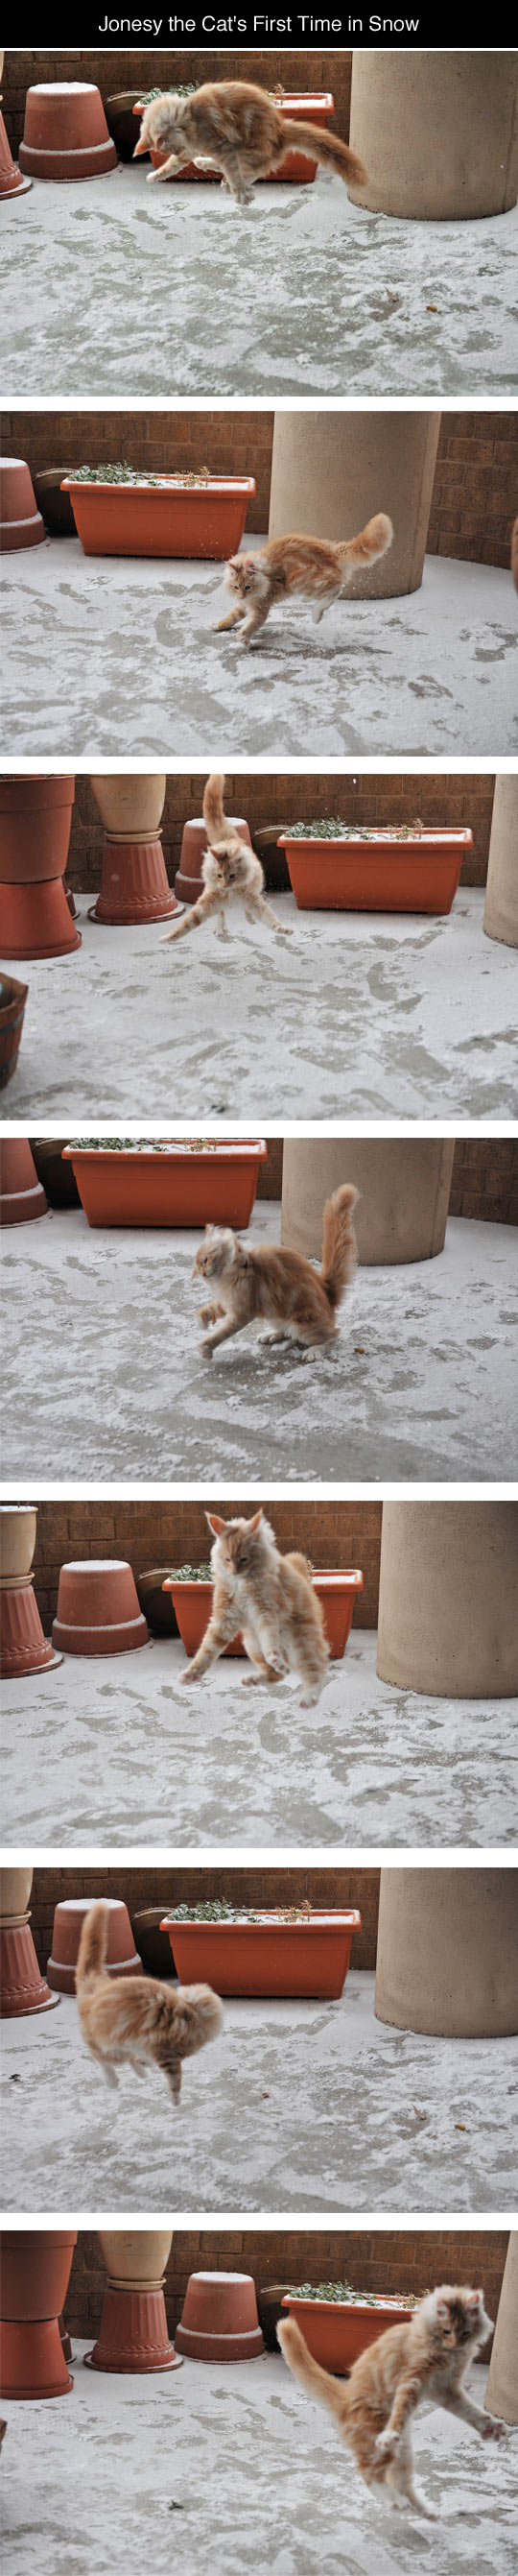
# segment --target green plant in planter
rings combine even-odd
[[[327,817],[309,821],[299,821],[289,826],[289,838],[293,840],[300,839],[359,841],[367,842],[379,840],[381,831],[385,837],[400,841],[411,840],[426,830],[420,818],[409,824],[403,824],[396,827],[382,826],[377,828],[345,823],[342,818]]]
[[[179,471],[164,469],[163,473],[154,473],[132,467],[126,462],[96,466],[85,465],[74,470],[72,478],[75,483],[125,485],[161,488],[166,478],[182,488],[204,487],[211,479],[211,470],[206,465],[195,471]]]
[[[254,1908],[250,1906],[235,1907],[225,1899],[213,1899],[191,1905],[185,1904],[169,1908],[167,1922],[213,1922],[217,1923],[240,1922],[256,1923],[260,1921],[264,1912],[268,1911],[281,1922],[307,1920],[311,1913],[310,1901],[305,1901],[300,1907],[295,1907]]]
[[[170,1569],[169,1580],[177,1583],[190,1582],[206,1582],[212,1580],[212,1569],[209,1561],[201,1564],[187,1564]]]
[[[405,2310],[417,2306],[419,2302],[415,2294],[402,2295],[389,2293],[376,2293],[355,2288],[347,2281],[325,2281],[315,2285],[308,2282],[288,2285],[290,2298],[352,2306],[359,2304],[375,2309],[391,2306]]]
[[[203,1153],[217,1150],[218,1139],[212,1138],[179,1139],[174,1137],[166,1139],[105,1136],[100,1139],[88,1136],[70,1139],[71,1150],[94,1152],[150,1153],[167,1155],[172,1149],[179,1153]]]

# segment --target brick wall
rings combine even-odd
[[[44,1968],[50,1954],[55,1903],[71,1895],[116,1895],[126,1901],[131,1921],[138,1910],[154,1904],[167,1908],[170,1904],[224,1897],[233,1902],[256,1905],[297,1904],[308,1898],[316,1909],[357,1906],[362,1913],[362,1928],[353,1938],[352,1958],[354,1967],[374,1969],[376,1958],[380,1870],[333,1867],[311,1868],[302,1863],[292,1868],[184,1867],[128,1867],[122,1862],[115,1868],[84,1869],[79,1866],[35,1869],[31,1897],[31,1927],[40,1964]]]
[[[273,418],[272,412],[202,411],[116,414],[107,408],[95,414],[86,409],[69,416],[58,411],[26,412],[23,421],[23,452],[33,471],[45,465],[123,460],[154,470],[198,467],[205,463],[220,470],[224,462],[234,472],[255,471],[257,483],[256,500],[249,505],[248,528],[262,532],[268,527]],[[487,414],[475,411],[443,414],[427,544],[430,552],[498,565],[509,566],[511,529],[516,516],[518,489],[518,413]],[[4,454],[20,454],[20,415],[8,412],[3,433]]]
[[[251,80],[271,91],[278,82],[286,91],[331,90],[335,101],[334,131],[347,140],[349,129],[352,53],[322,50],[315,48],[294,50],[270,48],[262,54],[255,49],[195,50],[144,48],[108,51],[20,50],[6,53],[2,83],[4,116],[12,145],[17,149],[23,132],[26,89],[34,82],[86,78],[97,83],[104,101],[120,91],[146,89],[160,84],[169,89],[177,82],[238,78]]]
[[[290,821],[334,813],[359,825],[410,822],[418,814],[427,824],[470,825],[474,839],[473,853],[464,861],[462,883],[480,885],[486,883],[494,784],[493,774],[410,775],[402,772],[393,777],[375,773],[357,777],[324,773],[300,775],[227,774],[226,797],[228,811],[246,814],[252,835],[274,823],[281,831]],[[88,777],[77,777],[68,868],[68,880],[78,892],[97,893],[101,881],[103,828]],[[184,820],[200,810],[204,778],[186,773],[168,777],[162,828],[163,847],[169,879],[173,882],[179,860]],[[288,872],[283,853],[262,854],[270,881],[288,885]]]
[[[218,2228],[175,2231],[167,2267],[165,2293],[169,2332],[173,2333],[180,2317],[190,2271],[198,2269],[247,2271],[253,2275],[258,2292],[272,2284],[347,2278],[359,2292],[367,2290],[422,2293],[442,2280],[465,2282],[484,2287],[489,2314],[496,2320],[508,2242],[506,2230],[347,2230],[335,2228],[318,2231]],[[74,2253],[65,2313],[69,2330],[81,2338],[98,2332],[106,2275],[98,2235],[81,2230]]]
[[[47,1635],[56,1610],[60,1566],[66,1560],[109,1553],[128,1559],[136,1574],[154,1565],[205,1561],[209,1541],[203,1500],[159,1502],[117,1499],[106,1501],[39,1502],[34,1570],[36,1597]],[[283,1552],[297,1545],[307,1551],[314,1565],[360,1566],[364,1574],[364,1589],[353,1615],[357,1627],[377,1627],[381,1530],[381,1503],[322,1501],[307,1504],[289,1501],[268,1503],[268,1514]],[[225,1518],[241,1510],[249,1516],[254,1507],[252,1500],[209,1498]]]
[[[450,1214],[467,1218],[476,1218],[518,1226],[518,1146],[515,1139],[480,1138],[456,1142],[450,1200]]]

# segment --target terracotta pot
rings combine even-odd
[[[176,873],[174,890],[177,899],[190,905],[196,902],[203,889],[202,860],[208,849],[207,834],[203,816],[188,819],[183,828],[179,869]],[[252,847],[250,829],[244,817],[229,816],[228,821],[248,847]]]
[[[66,478],[64,488],[70,490],[77,531],[86,554],[224,560],[238,550],[244,531],[248,501],[257,491],[253,476],[213,476],[207,485],[187,488],[173,476],[164,475],[158,485],[78,483]]]
[[[310,2352],[323,2368],[338,2375],[347,2375],[362,2352],[375,2342],[390,2328],[408,2326],[413,2310],[382,2303],[375,2309],[359,2300],[353,2305],[301,2299],[286,2291],[282,2299],[282,2308],[295,2318]]]
[[[136,1578],[137,1597],[152,1634],[160,1635],[179,1636],[179,1626],[171,1593],[164,1590],[167,1578],[167,1569],[165,1566],[137,1573]]]
[[[67,862],[76,779],[71,775],[50,776],[34,773],[20,777],[0,775],[0,880],[2,884],[23,885],[63,877]]]
[[[26,1919],[29,1906],[33,1874],[32,1865],[12,1865],[6,1864],[0,1870],[0,1927],[7,1927]]]
[[[0,1673],[3,1678],[16,1679],[55,1668],[63,1660],[49,1641],[45,1639],[40,1616],[30,1578],[25,1578],[13,1586],[3,1583],[0,1587]]]
[[[59,1997],[51,1992],[40,1971],[29,1921],[0,1926],[0,2018],[22,2017],[46,2011],[57,2005]]]
[[[0,198],[7,198],[27,192],[32,184],[31,178],[23,176],[13,159],[3,117],[0,112]]]
[[[111,2287],[127,2290],[155,2289],[161,2287],[172,2243],[172,2229],[154,2229],[130,2228],[115,2230],[99,2229],[99,2237]]]
[[[166,1153],[119,1151],[65,1147],[64,1159],[71,1159],[88,1221],[92,1225],[146,1225],[200,1228],[209,1222],[240,1228],[248,1226],[256,1195],[259,1164],[266,1159],[267,1147],[263,1139],[241,1141],[221,1140],[212,1152],[189,1153],[174,1144]]]
[[[33,959],[67,955],[81,947],[81,937],[72,919],[62,878],[56,875],[45,883],[0,884],[0,951],[6,957]]]
[[[254,2279],[245,2273],[193,2272],[188,2281],[181,2321],[177,2328],[175,2340],[179,2351],[201,2361],[231,2362],[256,2358],[265,2350],[258,2318]]]
[[[314,1589],[323,1606],[327,1639],[332,1660],[343,1656],[352,1623],[355,1599],[363,1587],[363,1575],[359,1570],[341,1571],[319,1569],[313,1576]],[[181,1636],[189,1657],[196,1653],[204,1635],[211,1615],[213,1598],[213,1585],[208,1581],[177,1581],[174,1577],[166,1576],[163,1586],[164,1593],[171,1595]],[[240,1635],[226,1648],[226,1656],[243,1656],[245,1649]]]
[[[0,2322],[0,2393],[4,2399],[38,2400],[54,2398],[70,2392],[74,2384],[66,2363],[57,2318],[28,2324],[13,2322]]]
[[[90,2368],[119,2374],[169,2371],[181,2367],[180,2360],[169,2340],[163,2289],[144,2289],[114,2288],[109,2282],[105,2291],[99,2336],[91,2352],[84,2355],[85,2365]]]
[[[75,532],[74,516],[68,493],[62,489],[64,473],[73,475],[74,467],[72,463],[38,471],[34,476],[34,487],[38,506],[41,511],[47,533],[53,536],[73,536]]]
[[[285,1923],[265,1911],[257,1922],[164,1922],[163,1928],[168,1929],[178,1976],[182,1983],[207,1981],[219,1995],[301,1996],[337,1999],[342,1993],[350,1962],[353,1933],[361,1927],[361,1915],[353,1908]]]
[[[106,836],[104,841],[101,889],[89,917],[100,922],[123,925],[148,924],[165,919],[178,912],[179,906],[169,885],[160,837],[158,833],[148,840],[134,841],[113,840]]]
[[[23,1028],[24,1014],[28,991],[28,985],[13,978],[0,974],[0,1089],[6,1088],[16,1069]]]
[[[91,1908],[92,1898],[85,1896],[61,1901],[55,1906],[51,1955],[47,1962],[48,1985],[52,1992],[74,1994],[76,1989],[76,1970],[80,1939],[84,1921]],[[108,1975],[128,1977],[142,1974],[142,1962],[135,1948],[128,1911],[123,1899],[107,1898],[108,1916],[108,1945],[106,1968]]]
[[[290,839],[290,832],[280,835],[280,846],[286,849],[291,884],[299,909],[328,908],[436,914],[449,913],[459,884],[464,855],[474,846],[471,830],[430,831],[411,840],[400,841],[381,832],[377,840],[369,842]]]
[[[0,2313],[2,2320],[22,2324],[57,2319],[64,2305],[69,2281],[74,2247],[77,2241],[77,2230],[10,2230],[3,2228],[0,2235]]]
[[[138,92],[134,89],[111,95],[105,102],[105,110],[109,131],[115,143],[119,158],[123,161],[132,161],[135,145],[135,136],[134,113],[137,108]]]
[[[155,837],[158,833],[163,811],[167,781],[166,773],[102,774],[92,774],[90,783],[108,838],[112,841],[120,839],[124,844],[133,841],[139,843]]]
[[[115,1560],[98,1561],[85,1559],[66,1563],[60,1570],[57,1611],[52,1630],[53,1643],[69,1653],[92,1655],[115,1654],[133,1650],[147,1644],[148,1634],[146,1622],[139,1608],[135,1582],[128,1562]]]
[[[162,1929],[162,1912],[160,1906],[136,1910],[134,1917],[134,1931],[144,1971],[162,1978],[171,1978],[173,1963],[168,1935]]]
[[[55,83],[30,86],[26,96],[24,136],[20,149],[20,167],[41,179],[64,181],[94,177],[117,167],[116,147],[110,138],[99,89],[93,84],[77,82]]]
[[[0,459],[0,553],[17,550],[38,544],[46,539],[43,520],[36,506],[35,496],[29,466],[24,460],[9,459]]]
[[[34,1161],[37,1174],[45,1189],[48,1200],[53,1205],[80,1206],[80,1197],[71,1165],[63,1161],[63,1149],[67,1139],[54,1137],[50,1139],[33,1136],[31,1140]]]
[[[59,2331],[63,2354],[65,2361],[69,2363],[73,2358],[71,2339],[66,2327],[63,2313],[61,2313],[58,2320]]]
[[[37,1179],[29,1138],[0,1136],[0,1224],[14,1224],[39,1218],[47,1213],[47,1203],[45,1193]]]
[[[1,1504],[0,1509],[0,1579],[2,1584],[15,1584],[21,1579],[30,1579],[36,1541],[37,1507],[21,1504]]]

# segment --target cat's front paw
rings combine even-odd
[[[208,1336],[204,1336],[199,1346],[202,1356],[206,1358],[211,1358],[212,1356],[214,1345],[212,1338]]]
[[[199,1675],[193,1663],[183,1671],[179,1677],[181,1687],[193,1683],[197,1683],[199,1679]]]
[[[482,2432],[482,2439],[486,2441],[491,2440],[499,2441],[507,2439],[509,2427],[500,2419],[496,2419],[489,2416]]]
[[[388,2426],[376,2437],[375,2448],[382,2457],[392,2457],[399,2447],[400,2436]]]

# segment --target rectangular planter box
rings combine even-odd
[[[353,2305],[297,2298],[287,2291],[281,2300],[282,2309],[294,2317],[300,2328],[310,2352],[323,2368],[339,2375],[347,2375],[362,2352],[390,2327],[409,2324],[413,2310],[383,2302],[375,2309],[360,2299]]]
[[[78,483],[67,477],[60,488],[69,491],[77,532],[86,555],[104,555],[223,560],[238,550],[244,532],[248,502],[257,489],[252,476],[213,476],[204,486],[186,487],[176,477],[164,475],[157,485]]]
[[[409,841],[382,832],[368,843],[362,840],[290,839],[289,831],[279,836],[279,847],[285,849],[291,884],[299,909],[347,909],[442,914],[449,913],[458,887],[464,856],[474,847],[471,829],[446,831],[431,830]]]
[[[267,1144],[261,1139],[217,1144],[214,1153],[189,1154],[174,1146],[165,1154],[138,1152],[64,1147],[63,1159],[71,1161],[85,1213],[91,1225],[202,1228],[207,1222],[245,1228],[250,1220],[256,1195],[259,1163],[267,1158]]]
[[[343,1657],[352,1622],[355,1599],[363,1587],[363,1574],[359,1569],[341,1571],[317,1570],[313,1577],[314,1588],[324,1608],[327,1637],[331,1659]],[[196,1653],[204,1635],[212,1612],[213,1586],[209,1581],[199,1582],[195,1580],[180,1582],[168,1577],[162,1589],[171,1593],[181,1637],[189,1658]],[[226,1650],[226,1656],[243,1656],[245,1650],[240,1635]]]
[[[325,127],[334,112],[334,94],[322,92],[314,94],[295,94],[275,99],[274,105],[292,121],[308,121],[319,127]],[[318,164],[304,152],[291,147],[280,170],[266,174],[265,182],[287,182],[307,184],[315,181]],[[219,173],[203,170],[192,163],[186,165],[177,175],[177,181],[197,181],[210,182],[212,177],[219,185]],[[164,152],[153,150],[150,156],[154,167],[161,167],[167,157]],[[142,101],[133,108],[135,116],[142,116]]]
[[[161,1928],[168,1930],[178,1977],[184,1983],[207,1981],[219,1995],[232,1995],[340,1998],[349,1967],[354,1931],[361,1928],[361,1916],[355,1908],[339,1913],[317,1915],[295,1923],[282,1922],[265,1912],[256,1922],[222,1923],[205,1922],[181,1923],[164,1920]]]

